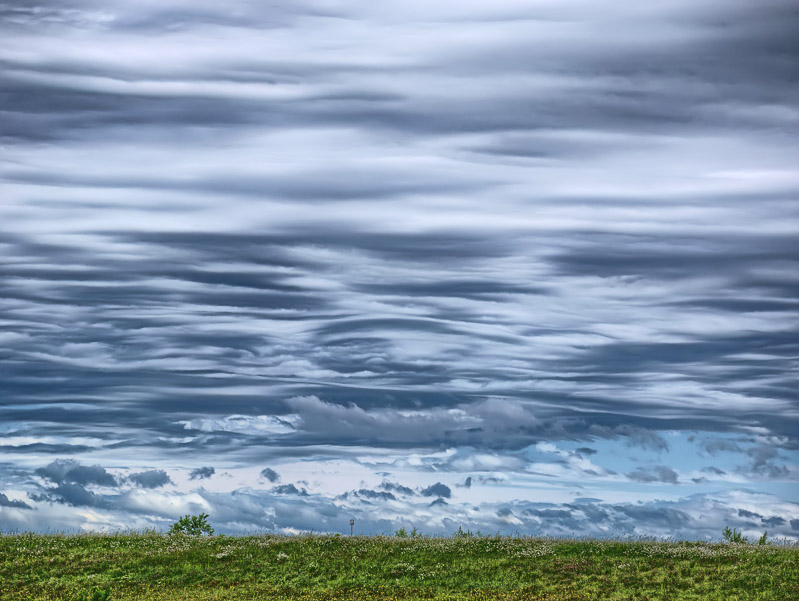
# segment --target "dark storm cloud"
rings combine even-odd
[[[161,487],[172,482],[167,473],[163,470],[149,470],[130,474],[127,478],[128,480],[143,488],[149,488],[149,489]]]
[[[198,479],[206,479],[211,477],[215,472],[215,468],[205,466],[207,467],[200,467],[192,470],[189,476],[191,480]]]

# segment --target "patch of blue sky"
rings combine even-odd
[[[727,434],[707,433],[699,433],[684,431],[667,432],[664,437],[668,444],[666,449],[656,449],[637,446],[631,447],[626,438],[600,439],[587,443],[583,441],[564,441],[557,444],[560,449],[573,452],[586,447],[595,450],[597,454],[585,455],[595,464],[611,471],[626,473],[650,465],[664,465],[682,473],[700,470],[709,466],[728,472],[733,471],[745,461],[741,452],[719,451],[714,454],[707,452],[702,445],[702,439],[732,442],[740,441],[740,436]],[[743,450],[749,445],[740,445]]]

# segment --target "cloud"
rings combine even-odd
[[[133,473],[128,476],[128,480],[143,488],[157,488],[163,486],[172,482],[167,473],[163,470],[149,470],[141,472]]]
[[[12,500],[7,497],[4,493],[0,493],[0,506],[5,507],[30,510],[32,507],[23,501],[19,500]]]
[[[661,482],[673,484],[677,484],[679,477],[678,473],[672,469],[666,466],[654,466],[651,468],[639,468],[627,474],[627,477],[631,480],[646,483]]]
[[[232,415],[219,419],[198,418],[177,422],[182,424],[186,430],[199,430],[203,432],[233,432],[245,434],[254,434],[258,435],[271,434],[279,435],[293,432],[292,424],[288,421],[270,416],[260,415],[256,416]]]
[[[790,470],[785,466],[774,463],[773,460],[780,457],[779,452],[774,447],[768,446],[755,446],[746,450],[746,454],[751,460],[751,464],[738,470],[751,473],[752,474],[769,478],[783,478],[788,476]]]
[[[29,493],[29,496],[36,501],[48,501],[67,504],[76,507],[94,507],[104,505],[103,498],[95,493],[86,489],[83,485],[70,482],[62,483],[55,487],[47,489],[47,492],[42,494]]]
[[[201,479],[206,479],[211,477],[215,472],[215,468],[211,467],[200,467],[192,470],[189,475],[190,480]]]
[[[299,489],[293,484],[292,483],[276,486],[272,488],[272,491],[277,494],[291,495],[308,496],[308,491],[304,488]]]
[[[58,459],[44,467],[36,470],[36,474],[52,481],[57,484],[72,484],[81,485],[94,484],[104,486],[116,486],[117,482],[114,477],[110,474],[102,467],[98,465],[92,466],[87,466],[81,465],[78,461],[70,459]]]
[[[274,483],[280,480],[280,475],[274,470],[270,468],[265,468],[261,470],[260,474],[271,482]]]
[[[616,508],[623,514],[637,521],[659,526],[664,526],[675,531],[681,529],[690,519],[689,515],[685,512],[680,510],[667,507],[647,507],[631,506],[629,505]]]
[[[572,511],[567,509],[563,510],[559,509],[530,509],[525,511],[526,514],[548,519],[568,519],[572,518]]]
[[[435,483],[425,488],[420,491],[423,496],[436,496],[446,498],[451,498],[451,489],[446,485],[440,482]]]
[[[391,500],[396,500],[395,495],[389,492],[383,491],[375,491],[368,489],[360,489],[349,493],[353,496],[366,499],[386,501]]]
[[[770,507],[784,515],[784,520],[767,518],[764,524],[774,536],[791,535],[790,518],[799,515],[796,504],[786,503],[773,496],[736,491],[722,494],[699,494],[668,501],[617,502],[608,503],[596,498],[577,498],[571,503],[538,502],[527,499],[469,502],[437,496],[432,502],[425,496],[397,496],[365,488],[334,497],[318,494],[311,495],[294,485],[265,490],[245,488],[218,493],[202,489],[183,492],[177,489],[143,489],[138,487],[111,494],[92,494],[78,485],[66,485],[57,493],[32,497],[37,512],[49,520],[58,515],[64,524],[79,529],[88,523],[85,508],[91,508],[93,518],[112,528],[124,528],[154,520],[163,530],[178,517],[187,513],[209,513],[211,522],[220,533],[246,533],[257,529],[281,532],[292,528],[319,531],[344,532],[351,516],[355,515],[360,533],[390,532],[410,523],[428,534],[450,534],[459,528],[511,534],[515,531],[563,536],[576,532],[598,537],[648,533],[652,536],[697,539],[718,539],[725,525],[742,528],[747,535],[762,534],[750,518],[738,512],[745,507]],[[34,512],[0,513],[0,528],[35,527],[24,515]]]
[[[738,444],[732,441],[720,439],[713,439],[709,440],[703,440],[701,444],[706,451],[712,455],[714,455],[720,452],[741,452],[742,450]]]
[[[385,481],[378,486],[383,490],[409,496],[416,494],[412,489],[406,486],[396,483]]]

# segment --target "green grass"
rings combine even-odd
[[[673,542],[576,540],[496,537],[419,538],[311,536],[187,537],[153,533],[101,535],[38,535],[26,534],[0,535],[0,601],[63,600],[91,600],[93,595],[96,601],[248,599],[328,600],[405,599],[578,601],[598,599],[640,601],[669,600],[767,600],[784,601],[799,600],[799,549],[795,546]]]

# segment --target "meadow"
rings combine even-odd
[[[342,601],[411,599],[570,601],[609,600],[647,601],[662,600],[734,600],[784,601],[799,600],[799,548],[785,544],[756,545],[731,543],[661,542],[650,540],[602,540],[458,535],[454,537],[342,536],[316,535],[196,536],[140,533],[60,535],[0,534],[0,601],[119,601],[261,599]]]

